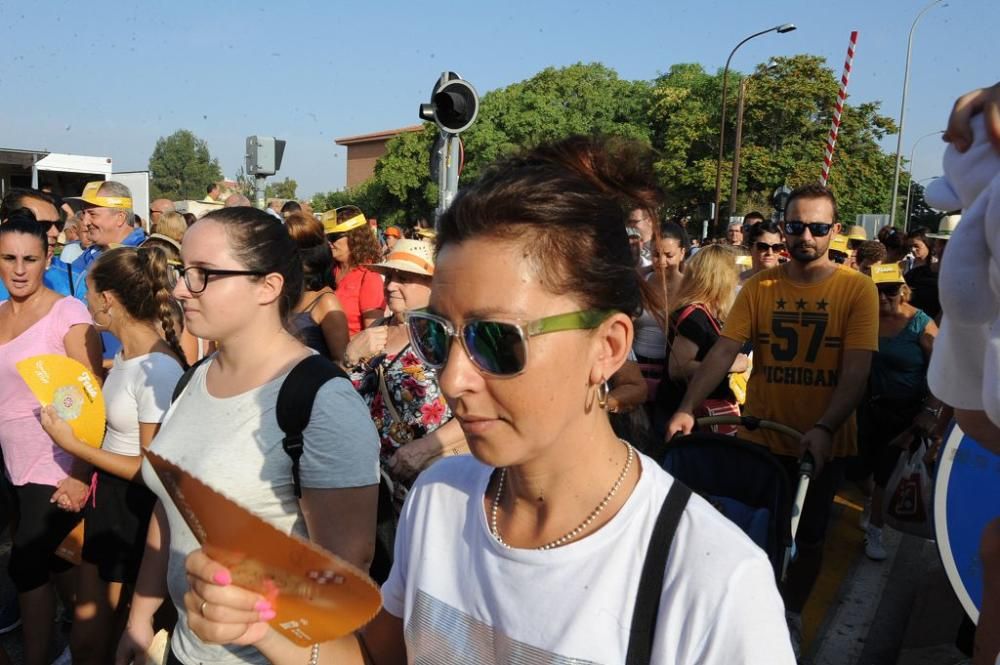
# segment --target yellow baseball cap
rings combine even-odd
[[[875,284],[900,284],[905,282],[902,272],[898,264],[894,263],[876,265],[871,268],[871,276]]]
[[[80,197],[67,197],[68,199],[81,201],[86,204],[96,207],[131,210],[133,207],[133,201],[131,197],[109,196],[103,196],[99,195],[99,191],[106,181],[94,181],[87,183]]]
[[[849,254],[848,237],[838,233],[831,241],[829,248],[829,250],[839,252],[845,254]]]
[[[347,205],[349,206],[343,206],[331,211],[324,212],[321,217],[321,221],[326,235],[337,234],[341,234],[367,225],[368,223],[362,211],[355,206]],[[338,219],[343,220],[338,223]]]
[[[865,229],[859,225],[850,225],[847,237],[849,241],[867,241],[868,239]]]
[[[427,239],[436,239],[436,231],[433,229],[420,227],[422,228],[418,228],[416,232],[418,236]]]

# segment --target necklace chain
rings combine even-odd
[[[537,550],[549,550],[563,545],[575,539],[585,531],[604,510],[619,490],[628,474],[635,455],[633,446],[626,441],[622,440],[627,449],[627,458],[623,469],[609,492],[582,523],[561,537],[537,548]],[[491,533],[498,543],[510,550],[511,546],[504,541],[498,529],[497,520],[498,508],[504,487],[507,468],[500,468],[496,491],[490,513],[490,523]]]

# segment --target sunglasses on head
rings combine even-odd
[[[807,227],[813,237],[823,237],[829,234],[833,224],[821,222],[807,222],[799,220],[786,220],[784,223],[785,232],[790,235],[798,236],[803,234]]]
[[[457,328],[447,319],[423,310],[415,310],[406,313],[406,323],[411,344],[424,363],[434,369],[442,369],[447,362],[453,337],[458,338],[471,362],[483,373],[500,377],[513,377],[523,372],[527,363],[529,337],[561,331],[592,329],[597,327],[614,312],[603,310],[586,310],[521,322],[485,320],[469,320]]]
[[[876,286],[879,293],[891,298],[900,295],[902,286],[901,284],[881,284]]]
[[[756,250],[760,252],[766,252],[770,250],[775,253],[779,253],[785,250],[785,246],[784,243],[780,243],[770,244],[758,241],[754,243]]]

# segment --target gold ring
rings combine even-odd
[[[205,615],[205,609],[209,601],[205,600],[204,599],[200,606],[199,612],[200,611],[204,618]]]

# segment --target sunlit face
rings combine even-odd
[[[0,277],[12,298],[23,298],[32,295],[41,287],[47,261],[48,248],[42,245],[39,238],[23,233],[9,232],[0,235]]]
[[[514,377],[499,378],[486,375],[475,367],[458,341],[452,342],[447,360],[437,377],[443,394],[460,423],[473,454],[484,463],[499,467],[521,464],[542,456],[585,416],[588,396],[593,394],[591,375],[601,349],[596,332],[574,330],[531,337],[528,342],[528,358],[524,372]],[[446,245],[437,256],[429,309],[458,327],[470,319],[529,320],[585,309],[571,295],[555,295],[548,291],[526,257],[523,241],[484,238]]]
[[[879,299],[880,312],[885,314],[892,313],[897,311],[902,301],[901,284],[877,284]]]
[[[661,238],[654,247],[653,262],[655,269],[664,272],[668,272],[679,268],[685,257],[685,251],[678,240],[673,238]]]
[[[89,207],[84,210],[83,217],[89,237],[92,243],[100,247],[106,247],[111,244],[122,240],[131,230],[126,223],[126,212],[119,209],[95,207]]]
[[[767,232],[760,235],[751,245],[750,250],[753,270],[757,271],[772,268],[778,265],[780,256],[781,248],[784,244],[780,234]]]
[[[741,226],[735,225],[737,226],[730,226],[727,230],[727,240],[729,244],[734,246],[743,244],[743,231]]]
[[[642,242],[649,242],[653,236],[653,223],[648,213],[644,210],[640,209],[636,209],[631,212],[628,221],[629,225],[639,231],[639,237]]]
[[[193,295],[183,279],[178,279],[172,294],[183,305],[185,326],[197,337],[223,342],[246,328],[260,310],[260,280],[254,276],[235,275],[231,276],[209,275],[204,291]],[[224,227],[220,224],[209,219],[194,224],[185,234],[181,252],[183,265],[228,270],[247,270],[246,266],[234,257]]]
[[[832,240],[840,230],[840,224],[834,223],[832,203],[826,197],[800,197],[793,200],[786,211],[786,220],[794,220],[808,222],[816,222],[832,224],[829,233],[825,236],[815,238],[807,227],[801,235],[795,236],[787,233],[786,242],[789,252],[793,259],[802,263],[808,263],[826,255]]]
[[[925,241],[921,238],[915,238],[911,244],[911,250],[915,258],[919,260],[925,260],[929,257],[930,251]]]
[[[385,278],[385,291],[387,306],[395,314],[401,314],[414,309],[421,309],[427,307],[431,292],[431,277],[400,270],[389,270],[384,272]]]

